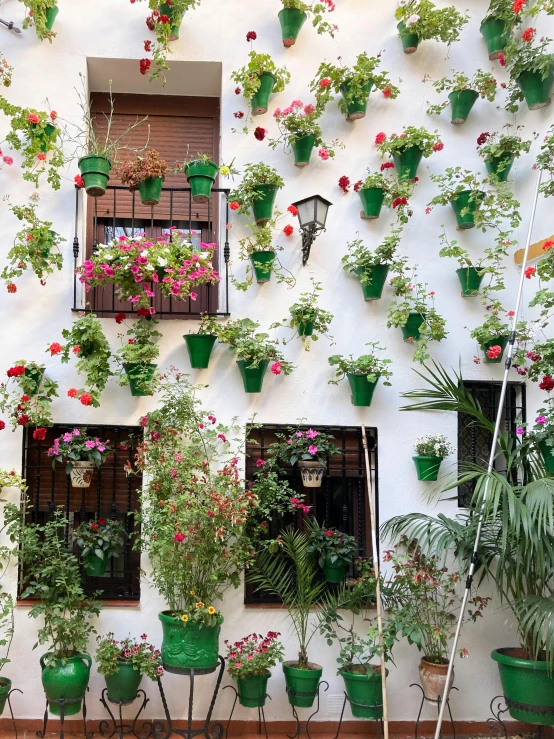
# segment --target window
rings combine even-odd
[[[488,431],[475,424],[472,418],[464,414],[458,414],[458,463],[468,462],[480,464],[486,467],[489,459],[492,436]],[[510,382],[507,389],[502,416],[502,424],[504,429],[515,433],[518,418],[525,422],[526,418],[526,391],[524,383]],[[496,419],[500,398],[501,382],[464,381],[464,386],[478,402],[484,415],[493,423]],[[473,483],[469,482],[459,486],[458,491],[458,507],[466,507],[471,499],[473,488]],[[504,472],[502,458],[498,457],[495,462],[495,469],[500,472]]]
[[[138,492],[142,484],[142,474],[127,475],[124,469],[126,461],[133,458],[137,442],[142,438],[142,428],[132,426],[100,426],[86,425],[87,433],[109,441],[114,451],[108,455],[105,463],[95,471],[90,488],[79,489],[71,487],[64,463],[56,463],[54,470],[47,452],[56,437],[80,425],[57,424],[48,429],[44,442],[33,440],[31,430],[24,428],[23,465],[23,477],[27,480],[30,508],[26,520],[34,522],[44,522],[56,507],[61,506],[70,523],[65,535],[66,543],[70,541],[71,531],[83,521],[97,517],[116,518],[124,524],[127,534],[123,552],[119,558],[110,560],[105,575],[101,577],[88,577],[83,568],[83,581],[86,594],[101,590],[103,600],[140,600],[140,553],[132,550],[133,517],[127,514],[138,509]],[[76,545],[73,550],[78,553]]]
[[[305,503],[311,506],[313,514],[320,525],[324,523],[356,537],[359,548],[358,555],[366,558],[372,556],[370,521],[367,500],[366,472],[361,427],[322,426],[311,426],[316,429],[334,435],[336,446],[344,453],[331,459],[321,488],[303,488],[298,468],[283,465],[282,477],[289,482],[291,488],[305,495]],[[274,432],[285,431],[286,425],[266,425],[247,428],[246,457],[246,480],[252,480],[256,471],[256,461],[267,457],[268,447],[277,440]],[[378,478],[377,455],[377,428],[366,428],[371,473],[376,505],[376,517],[378,526]],[[245,604],[277,603],[276,597],[260,592],[255,592],[252,584],[245,582]],[[276,516],[270,525],[270,536],[275,537],[287,525],[302,526],[303,515],[291,515],[288,520],[281,520]],[[305,430],[311,427],[307,425],[298,427]]]

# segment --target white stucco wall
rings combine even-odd
[[[180,40],[172,44],[174,60],[222,62],[221,160],[239,165],[260,159],[277,167],[287,183],[276,201],[283,212],[291,202],[318,192],[332,201],[327,232],[317,239],[307,268],[301,268],[299,235],[288,238],[281,260],[298,278],[294,292],[273,282],[239,294],[231,288],[232,317],[258,317],[263,327],[283,317],[299,293],[309,288],[310,276],[324,283],[321,305],[336,314],[331,329],[337,344],[331,349],[323,339],[306,354],[298,341],[287,345],[284,353],[299,366],[289,378],[267,375],[261,395],[245,395],[232,353],[217,344],[209,370],[193,371],[195,378],[209,385],[202,396],[220,420],[256,416],[259,422],[290,423],[303,416],[312,424],[365,424],[379,427],[380,520],[411,511],[457,512],[454,501],[429,509],[423,499],[428,487],[416,481],[411,444],[421,433],[444,432],[455,442],[456,417],[446,414],[398,413],[401,392],[422,385],[413,371],[410,346],[402,343],[400,330],[385,328],[390,288],[380,301],[364,304],[358,282],[341,271],[340,258],[357,231],[373,247],[387,233],[392,220],[386,210],[377,222],[360,221],[358,195],[344,196],[336,185],[344,173],[354,182],[381,163],[373,144],[376,133],[398,131],[407,124],[438,128],[446,148],[423,162],[412,204],[414,212],[399,248],[436,292],[436,308],[448,319],[448,339],[431,347],[433,357],[448,366],[461,366],[466,379],[500,380],[504,365],[473,364],[477,348],[464,327],[480,324],[483,312],[479,299],[461,299],[453,260],[438,260],[440,225],[476,255],[489,243],[486,236],[472,231],[457,235],[452,211],[439,208],[425,216],[425,206],[436,192],[429,175],[458,164],[483,173],[484,167],[474,148],[482,130],[495,131],[508,122],[525,125],[524,134],[546,131],[553,108],[511,116],[479,100],[465,126],[451,126],[447,110],[439,120],[426,116],[426,100],[434,100],[430,83],[423,84],[424,74],[437,79],[453,68],[471,73],[478,68],[493,70],[504,81],[507,73],[489,60],[478,27],[487,3],[477,0],[456,3],[460,9],[468,8],[472,19],[448,54],[445,46],[425,41],[415,55],[405,57],[396,33],[393,1],[338,0],[333,20],[341,28],[335,39],[320,36],[306,23],[296,46],[288,50],[282,47],[278,17],[279,3],[204,0],[201,7],[184,18]],[[297,98],[309,102],[307,86],[322,59],[354,62],[357,53],[385,51],[382,64],[403,92],[395,102],[373,93],[365,120],[348,124],[333,104],[323,119],[324,137],[341,139],[347,147],[326,163],[314,155],[309,168],[295,169],[292,158],[249,137],[231,133],[236,109],[246,109],[228,76],[245,61],[249,47],[244,38],[249,29],[257,32],[256,50],[270,52],[278,65],[286,64],[293,78],[286,92],[272,98],[270,112],[256,123],[275,132],[271,111]],[[58,35],[52,44],[38,42],[32,30],[19,37],[0,27],[0,49],[15,68],[14,83],[6,93],[12,103],[45,109],[46,98],[63,119],[77,120],[78,73],[87,74],[87,58],[139,59],[143,54],[145,4],[108,0],[59,0],[60,11],[55,27]],[[62,328],[71,324],[74,196],[72,165],[59,192],[41,186],[39,214],[66,238],[64,269],[41,288],[33,276],[19,280],[16,296],[0,290],[1,370],[22,357],[46,362],[47,372],[57,379],[63,392],[52,408],[56,422],[132,423],[156,405],[156,398],[132,398],[127,388],[109,385],[100,409],[85,408],[65,396],[64,389],[81,384],[73,368],[44,353],[48,343],[60,340]],[[456,683],[461,692],[452,697],[454,715],[461,719],[485,719],[490,699],[500,691],[496,667],[489,657],[490,650],[516,642],[511,617],[494,602],[478,626],[469,626],[461,639],[471,658],[456,663]],[[393,387],[379,386],[370,409],[350,405],[348,385],[327,385],[331,374],[326,360],[330,353],[359,354],[370,339],[382,342],[393,361]],[[25,607],[18,607],[10,677],[26,694],[14,700],[18,716],[38,717],[44,708],[37,651],[31,652],[38,628]],[[244,609],[241,589],[228,593],[222,606],[225,619],[221,638],[236,638],[252,631],[283,631],[287,658],[294,658],[296,650],[283,610]],[[162,640],[157,615],[164,605],[156,592],[143,585],[140,607],[104,609],[96,627],[99,633],[112,630],[119,635],[147,633],[152,640]],[[416,681],[419,656],[415,649],[400,645],[389,679],[391,719],[415,719],[419,697],[408,685]],[[335,651],[316,638],[310,656],[322,664],[330,686],[317,719],[337,719],[343,682],[336,676]],[[535,142],[531,152],[515,165],[511,177],[524,219],[517,238],[523,243],[536,177],[531,167],[540,142]],[[160,367],[172,364],[189,370],[181,321],[163,322]],[[290,718],[281,669],[277,668],[268,689],[273,699],[265,708],[268,721]],[[0,192],[21,204],[31,192],[16,166],[0,171]],[[0,466],[20,468],[22,435],[5,430],[0,439]],[[0,200],[2,254],[7,253],[19,224]],[[540,201],[533,237],[537,239],[552,235],[547,203]],[[184,687],[181,679],[170,675],[164,681],[175,719]],[[104,716],[98,699],[103,681],[93,668],[88,715]],[[161,85],[151,85],[138,74],[138,61],[127,91],[162,93]],[[519,274],[509,257],[505,309],[512,308]],[[208,702],[208,677],[199,682],[194,716],[203,716]],[[13,0],[0,6],[1,17],[21,21],[22,6]],[[145,716],[162,716],[161,705],[153,686],[146,685],[151,700]],[[231,699],[229,691],[219,696],[214,716],[227,718]],[[554,19],[540,19],[539,35],[554,35]],[[531,412],[540,402],[538,390],[530,386],[527,403]],[[103,327],[116,346],[117,325],[105,318]],[[238,218],[230,236],[234,255],[242,225]],[[236,718],[253,718],[252,712],[238,707]],[[7,130],[6,119],[0,118],[0,140]],[[6,576],[16,592],[15,571]],[[528,299],[536,283],[526,283]],[[84,245],[83,224],[78,237]],[[454,456],[442,468],[452,467]]]

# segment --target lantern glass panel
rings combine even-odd
[[[314,198],[310,198],[310,199],[302,203],[298,204],[298,216],[301,228],[314,223],[314,213],[315,209]]]
[[[321,228],[324,228],[326,223],[328,208],[329,206],[327,202],[322,200],[318,198],[316,202],[316,220],[318,224]]]

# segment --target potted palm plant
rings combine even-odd
[[[139,318],[129,330],[125,333],[128,338],[124,340],[124,335],[119,335],[122,340],[122,347],[116,352],[114,356],[121,369],[118,375],[120,385],[129,384],[132,396],[144,396],[153,394],[153,381],[157,366],[154,362],[159,356],[159,347],[155,342],[162,334],[154,328],[159,323],[149,316]]]
[[[109,632],[104,636],[97,636],[97,650],[95,656],[98,673],[104,676],[105,680],[108,700],[124,705],[132,703],[135,699],[143,677],[146,676],[154,681],[164,674],[160,655],[160,651],[146,641],[147,635],[143,633],[139,641],[129,637],[125,638],[120,641],[116,640],[113,632]]]
[[[55,470],[55,465],[66,460],[66,474],[70,476],[72,488],[88,488],[91,484],[94,467],[100,467],[105,461],[107,456],[112,450],[109,446],[109,441],[105,441],[87,435],[86,428],[75,429],[69,431],[54,440],[53,445],[48,451],[48,456],[52,457],[52,466]]]
[[[396,252],[401,239],[402,229],[395,229],[379,244],[373,252],[364,244],[363,240],[359,238],[347,243],[348,254],[341,258],[344,270],[357,276],[361,285],[365,302],[381,298],[385,283],[390,269],[400,271],[405,263],[407,258],[397,256]]]
[[[312,288],[310,292],[305,292],[301,294],[298,301],[289,308],[290,317],[281,322],[277,322],[271,325],[270,329],[276,328],[287,325],[295,331],[291,339],[283,340],[285,345],[297,335],[303,340],[305,351],[309,350],[311,341],[317,341],[322,334],[332,342],[334,338],[328,334],[329,326],[335,316],[317,305],[319,294],[322,290],[321,284],[312,279]]]
[[[498,59],[510,39],[511,34],[515,26],[520,22],[520,18],[518,14],[514,12],[514,5],[513,0],[490,0],[489,6],[487,12],[480,25],[480,31],[486,42],[490,61]]]
[[[114,518],[105,519],[101,517],[96,520],[82,522],[73,533],[73,540],[80,549],[87,575],[98,577],[104,575],[109,559],[119,557],[123,549],[125,535],[125,529],[122,523]]]
[[[270,95],[283,92],[290,79],[290,73],[284,68],[278,68],[268,54],[262,54],[252,50],[249,54],[249,61],[247,65],[238,70],[232,72],[231,79],[241,87],[243,95],[251,107],[252,115],[256,116],[267,113]]]
[[[127,162],[121,167],[119,175],[123,184],[127,184],[131,191],[138,189],[143,204],[153,206],[158,204],[160,199],[163,184],[168,168],[167,163],[162,159],[156,150],[150,149],[145,154]]]
[[[216,318],[204,312],[201,317],[197,331],[183,336],[185,340],[190,361],[192,368],[206,368],[208,367],[213,347],[217,339],[219,331],[219,326]]]
[[[284,187],[284,180],[274,168],[262,162],[245,164],[243,177],[239,186],[228,195],[228,201],[233,204],[233,209],[246,215],[248,208],[252,208],[256,224],[263,227],[272,217],[275,200],[278,190]]]
[[[552,39],[541,37],[536,45],[532,45],[536,34],[535,29],[530,27],[524,30],[520,38],[512,37],[499,58],[501,63],[506,67],[510,74],[510,79],[505,107],[508,112],[514,113],[518,111],[520,103],[525,100],[530,111],[546,107],[550,102],[550,92],[554,76],[554,54],[549,51]]]
[[[336,529],[326,527],[324,523],[321,527],[315,521],[311,523],[309,531],[309,549],[315,556],[327,583],[338,584],[343,582],[346,576],[346,572],[351,563],[358,548],[358,544],[355,538]]]
[[[311,2],[306,2],[303,0],[281,0],[283,7],[278,14],[282,32],[283,47],[288,48],[295,44],[300,30],[307,18],[311,17],[312,24],[318,34],[329,33],[332,37],[337,27],[324,19],[324,13],[334,11],[334,4],[326,0],[315,0]]]
[[[423,157],[427,158],[434,152],[440,151],[445,147],[435,131],[433,135],[423,127],[408,126],[404,128],[401,134],[392,133],[388,136],[383,132],[378,133],[375,140],[378,149],[382,155],[387,155],[393,159],[399,179],[415,180],[418,167]]]
[[[292,148],[296,167],[308,167],[314,147],[318,147],[318,156],[325,161],[335,156],[335,149],[344,146],[336,140],[329,143],[324,142],[321,128],[318,121],[324,110],[324,106],[311,104],[303,105],[300,100],[296,100],[288,107],[283,110],[277,108],[273,115],[277,122],[279,133],[277,138],[269,140],[269,145],[274,149],[281,144],[286,152]]]
[[[515,159],[520,157],[523,153],[529,153],[531,141],[522,139],[518,134],[521,126],[517,126],[513,134],[493,132],[494,133],[484,132],[477,138],[477,151],[484,161],[488,173],[502,182],[506,182]],[[510,129],[509,125],[504,127]]]
[[[229,674],[236,681],[238,696],[240,704],[246,707],[264,707],[267,696],[267,685],[271,674],[270,669],[283,660],[284,648],[278,638],[281,634],[271,631],[265,636],[254,633],[246,636],[231,644],[225,639],[227,650],[226,660]]]
[[[370,406],[378,380],[382,377],[384,386],[391,386],[389,379],[393,374],[386,366],[391,363],[391,359],[382,359],[376,356],[376,352],[385,350],[376,342],[370,342],[365,345],[370,347],[370,352],[357,358],[334,355],[327,359],[331,366],[336,367],[335,378],[329,381],[330,384],[336,384],[346,377],[349,383],[352,394],[351,398],[353,406]]]
[[[424,40],[437,40],[449,45],[459,39],[460,30],[468,21],[468,16],[458,12],[454,6],[438,9],[431,0],[400,0],[400,4],[394,13],[398,22],[397,26],[405,55],[416,52],[420,42]]]
[[[480,98],[493,102],[497,92],[497,81],[491,73],[479,69],[471,78],[452,69],[452,76],[442,78],[433,83],[433,86],[438,93],[449,91],[448,100],[440,104],[430,106],[427,111],[429,115],[434,114],[439,115],[449,104],[451,108],[451,122],[456,125],[465,123],[474,104]]]

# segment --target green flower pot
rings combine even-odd
[[[80,713],[82,700],[75,700],[84,696],[89,680],[92,659],[88,654],[78,654],[66,659],[64,665],[60,659],[50,665],[46,665],[45,660],[46,655],[41,656],[40,663],[42,670],[42,682],[47,701],[54,701],[62,699],[72,701],[64,705],[64,713],[66,717]],[[61,711],[60,703],[50,702],[49,708],[52,715],[59,716]]]
[[[480,27],[480,31],[486,42],[490,61],[498,59],[501,53],[505,49],[510,37],[510,28],[507,22],[499,18],[491,17],[482,23]]]
[[[504,352],[510,336],[506,335],[506,336],[497,337],[494,339],[481,345],[481,349],[484,354],[484,363],[498,363],[502,362]],[[497,358],[493,359],[489,358],[486,353],[488,349],[493,346],[500,346],[502,350],[501,354]]]
[[[55,20],[59,12],[59,8],[56,6],[46,9],[45,16],[46,16],[45,20],[45,24],[48,31],[51,31]]]
[[[218,171],[218,165],[212,161],[207,162],[196,160],[188,164],[185,169],[187,180],[191,188],[192,201],[196,203],[207,203],[211,195],[211,191]]]
[[[456,273],[460,282],[461,288],[461,293],[463,297],[472,297],[478,295],[481,283],[484,277],[484,274],[480,274],[480,271],[473,267],[457,268]]]
[[[344,668],[339,669],[339,673],[343,678],[352,714],[356,718],[378,720],[382,719],[383,713],[382,681],[380,672],[375,673],[370,665],[352,665],[353,669],[359,669],[364,667],[370,671],[368,673],[352,672]]]
[[[149,177],[142,182],[138,184],[138,188],[142,204],[153,206],[158,204],[160,200],[164,178],[162,177]]]
[[[436,481],[438,476],[439,469],[442,461],[442,457],[417,455],[412,457],[416,467],[418,481]]]
[[[345,578],[349,563],[349,562],[340,558],[332,562],[330,557],[327,557],[324,562],[322,569],[326,582],[334,584],[339,584],[343,582]]]
[[[168,611],[157,614],[162,624],[163,636],[161,651],[162,662],[164,667],[182,670],[194,668],[195,672],[200,670],[211,672],[218,668],[219,638],[223,617],[218,618],[216,626],[204,626],[193,621],[183,622],[179,616],[174,616]]]
[[[171,24],[169,39],[170,41],[179,39],[180,27],[184,13],[176,13],[173,6],[166,3],[160,3],[159,8],[160,14],[166,15],[170,18]]]
[[[80,172],[85,184],[85,190],[88,195],[95,197],[100,197],[104,195],[107,185],[111,168],[111,161],[104,156],[88,155],[78,160],[78,165]]]
[[[473,106],[478,99],[479,95],[476,91],[470,89],[452,92],[448,96],[451,106],[451,122],[454,124],[462,124],[466,121]]]
[[[213,347],[217,339],[216,336],[208,334],[188,334],[183,337],[186,343],[190,361],[191,367],[197,369],[208,368],[209,362]]]
[[[110,701],[125,704],[133,703],[137,695],[138,690],[143,677],[141,673],[133,668],[133,664],[129,662],[118,660],[117,665],[117,672],[109,676],[105,676],[105,680],[107,689],[107,696]]]
[[[542,455],[546,470],[550,474],[554,474],[554,449],[547,445],[545,441],[541,441],[539,444],[539,448]]]
[[[271,219],[275,200],[279,188],[275,185],[265,184],[255,186],[256,192],[260,193],[261,197],[256,198],[252,203],[252,208],[257,226],[263,226]]]
[[[108,557],[101,558],[94,554],[91,554],[84,557],[84,562],[86,574],[89,576],[99,577],[104,575],[107,567],[108,561]]]
[[[26,367],[24,372],[25,376],[28,381],[27,394],[32,395],[36,395],[40,387],[45,371],[44,369],[35,369],[30,367]]]
[[[504,648],[491,651],[491,658],[498,663],[499,673],[504,696],[511,716],[517,720],[532,724],[553,726],[554,722],[554,676],[548,674],[548,663],[544,661],[535,661],[526,659],[524,650],[517,648]]]
[[[370,92],[374,82],[370,79],[363,87],[363,93],[361,97],[353,99],[351,103],[347,104],[347,109],[346,120],[357,120],[363,118],[366,114],[368,101]],[[349,91],[352,82],[346,82],[341,85],[341,92],[345,98]]]
[[[0,716],[3,714],[8,695],[12,687],[12,681],[7,678],[0,678]]]
[[[304,167],[308,165],[310,161],[312,151],[315,144],[315,137],[312,135],[308,135],[297,139],[291,143],[295,161],[295,166],[300,167]]]
[[[305,322],[300,322],[298,326],[298,332],[299,336],[307,337],[312,336],[314,329],[314,321],[307,321]]]
[[[364,299],[366,301],[371,301],[381,298],[384,287],[389,271],[389,265],[383,264],[379,264],[369,268],[362,267],[356,269],[356,275],[361,279],[365,275],[369,276],[370,282],[365,284],[361,283]]]
[[[498,181],[504,182],[507,181],[509,173],[516,158],[508,154],[504,154],[485,161],[485,165],[488,173],[495,176]]]
[[[450,201],[456,217],[457,223],[457,230],[466,230],[475,227],[475,213],[479,208],[485,196],[485,192],[466,190],[461,192],[456,198]]]
[[[416,176],[418,167],[423,156],[423,152],[419,146],[409,146],[402,150],[403,151],[393,153],[393,159],[397,173],[398,179],[405,179],[412,182]]]
[[[265,706],[267,691],[267,684],[271,674],[268,669],[264,675],[252,675],[237,679],[237,689],[239,702],[242,706],[249,707],[261,707]]]
[[[252,115],[262,115],[268,112],[269,98],[273,90],[276,79],[271,73],[264,73],[259,76],[260,82],[260,86],[258,90],[251,99]]]
[[[257,283],[261,284],[269,282],[271,278],[272,270],[276,256],[273,251],[257,251],[249,256],[250,258],[256,279]]]
[[[402,33],[406,28],[404,22],[397,23],[397,28],[399,32],[403,48],[404,54],[411,54],[416,52],[419,44],[419,36],[414,33]]]
[[[354,406],[363,407],[369,407],[371,404],[376,385],[377,385],[378,379],[374,382],[369,382],[366,374],[356,374],[352,373],[347,375],[347,377],[351,391],[351,401]]]
[[[250,367],[251,362],[244,360],[237,360],[237,364],[239,368],[243,381],[244,389],[246,393],[259,393],[262,389],[264,376],[270,360],[263,360],[259,362],[258,366]]]
[[[310,663],[311,669],[303,670],[297,667],[297,662],[289,661],[283,663],[283,671],[285,676],[286,690],[289,702],[293,706],[310,708],[313,704],[317,693],[317,689],[322,675],[322,667],[314,663]]]
[[[282,32],[283,45],[288,48],[295,44],[300,30],[307,18],[307,16],[305,12],[292,8],[283,8],[278,14]]]
[[[384,200],[385,191],[381,188],[366,188],[357,191],[363,206],[363,210],[360,214],[360,217],[364,219],[373,220],[379,217]]]
[[[157,366],[156,364],[129,363],[124,365],[124,370],[127,375],[132,396],[138,397],[152,395],[152,391],[150,384],[154,376]]]
[[[419,313],[413,312],[409,314],[406,324],[402,327],[403,339],[406,343],[420,340],[420,329],[426,318]]]
[[[551,103],[550,92],[554,75],[554,71],[552,68],[544,79],[539,72],[525,72],[514,80],[521,90],[528,106],[529,110],[536,110],[545,107]]]

